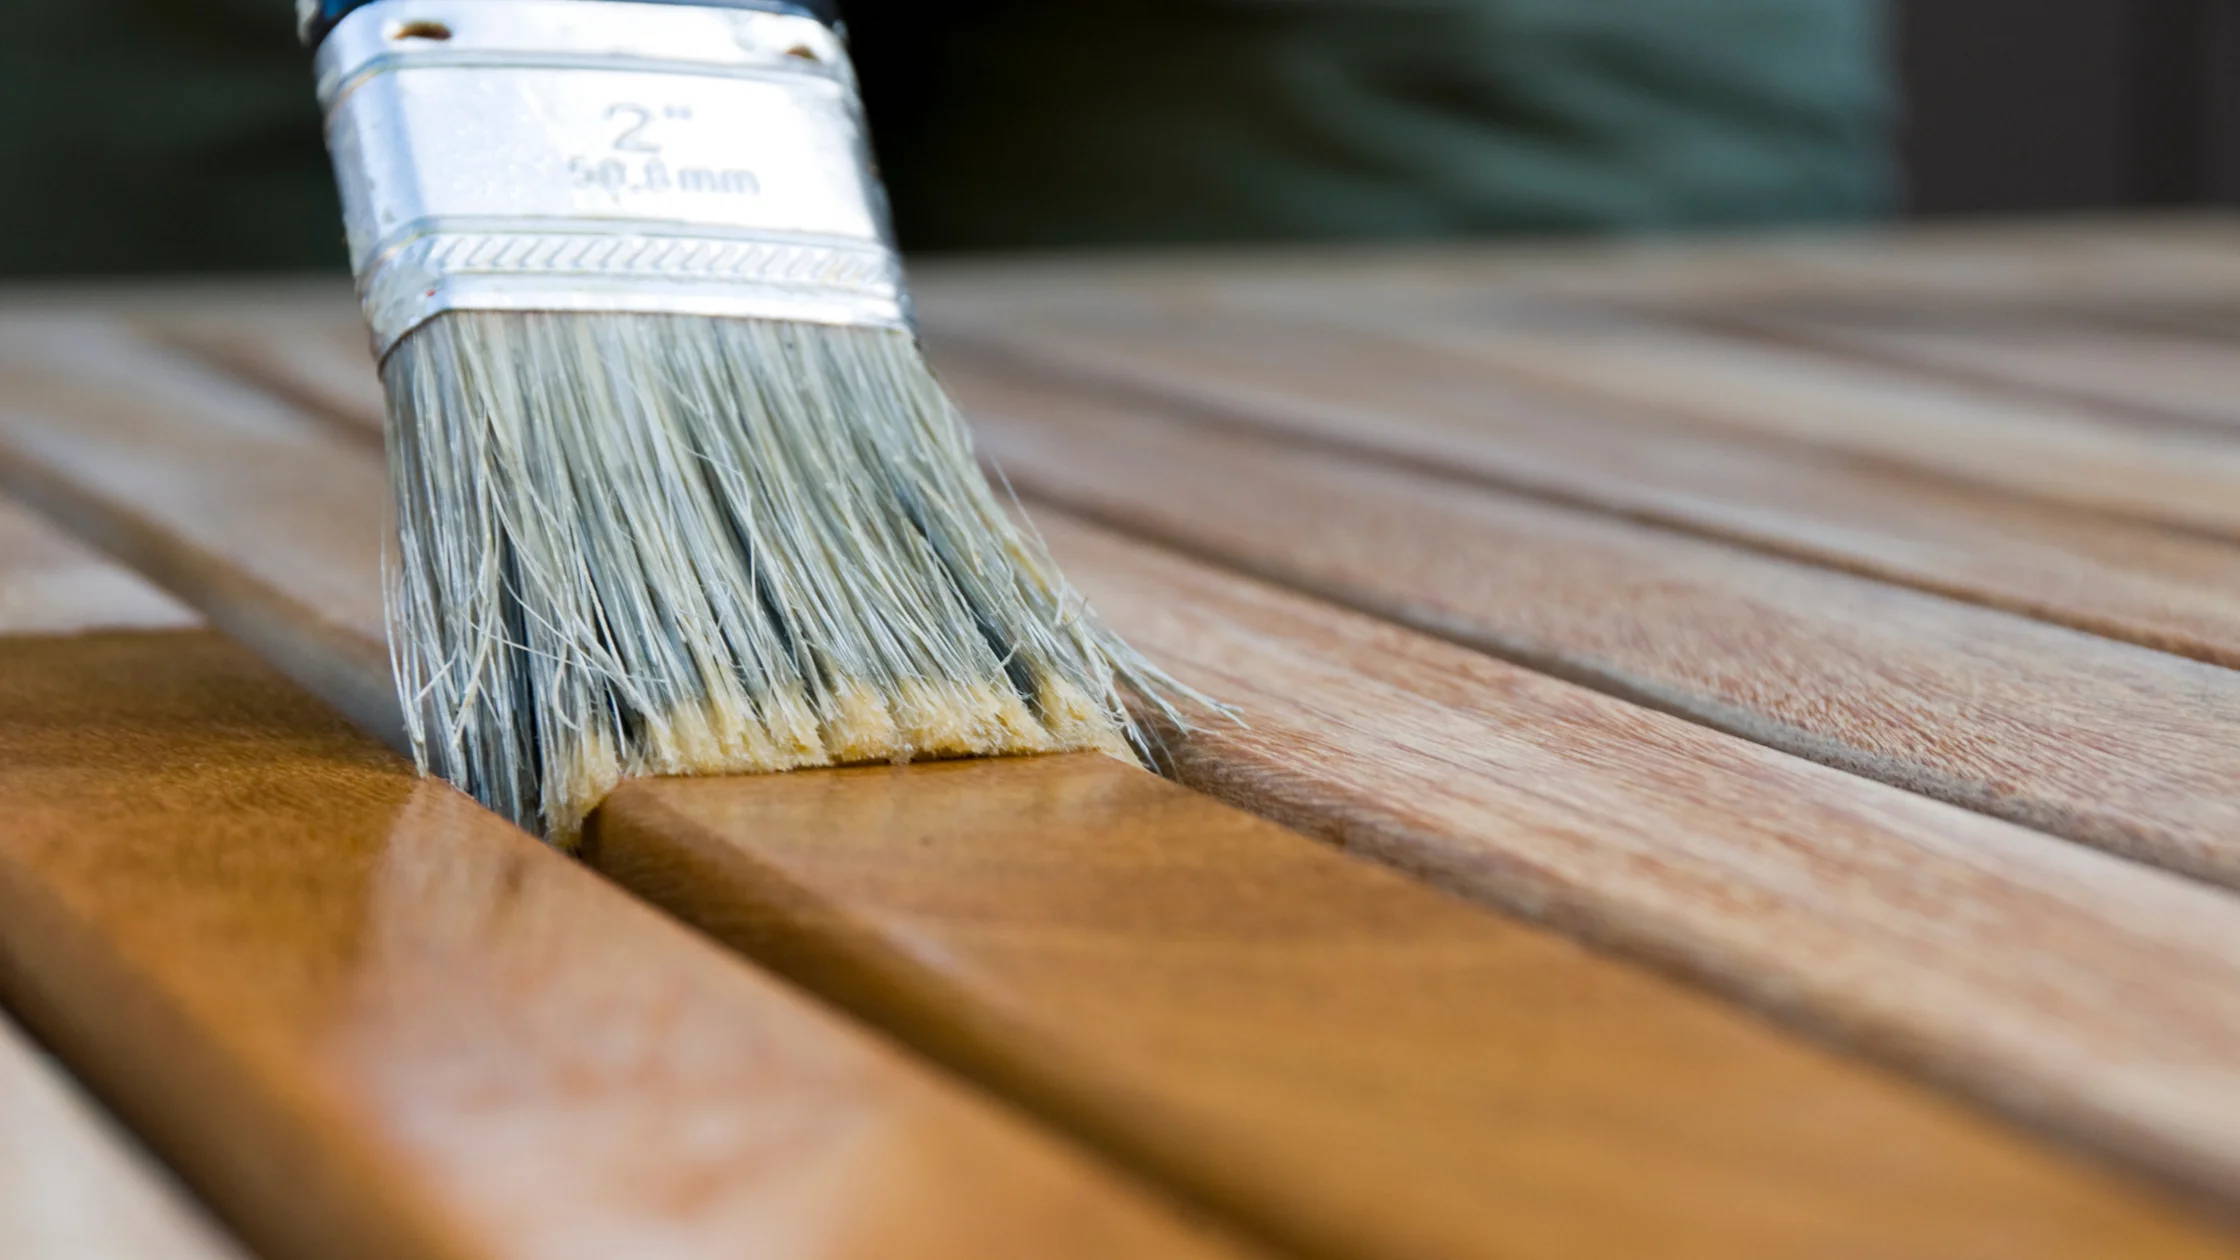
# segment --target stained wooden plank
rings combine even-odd
[[[87,1257],[129,1256],[184,1260],[225,1260],[243,1255],[190,1198],[13,1023],[0,1012],[0,1255],[16,1260],[83,1260]],[[69,633],[90,627],[183,628],[195,623],[192,612],[122,569],[103,561],[12,503],[0,499],[0,636]]]
[[[929,308],[937,345],[952,363],[973,356],[998,362],[1005,371],[1075,379],[1210,421],[1274,432],[1650,521],[1980,602],[2209,661],[2240,665],[2240,553],[2229,543],[1866,462],[1843,452],[1675,423],[1654,413],[1590,405],[1573,395],[1520,387],[1459,355],[1374,335],[1175,302],[997,316],[988,312]]]
[[[2240,1027],[2240,907],[2197,885],[1799,761],[1380,624],[1145,550],[1055,517],[1046,521],[1073,572],[1130,632],[1211,689],[1243,701],[1249,727],[1209,729],[1182,746],[1183,765],[1199,781],[1310,829],[1510,907],[1678,965],[1796,1021],[1957,1084],[2085,1143],[2109,1147],[2221,1194],[2228,1186],[2225,1109],[2238,1107],[2230,1078]],[[157,527],[192,512],[210,467],[264,463],[182,390],[161,409],[100,404],[98,381],[49,395],[36,442],[21,439],[22,418],[0,427],[0,449],[41,451],[40,476],[74,481],[87,515],[135,510]],[[871,896],[931,896],[931,873],[853,888],[837,905],[804,892],[796,920],[743,912],[724,932],[754,932],[758,948],[795,951],[790,965],[851,974],[852,1000],[890,980],[890,966],[921,974],[960,949],[956,970],[880,1016],[901,1024],[923,1018],[924,992],[955,994],[968,981],[977,1003],[952,1008],[957,1027],[998,1019],[1006,1035],[1036,1042],[1055,1024],[1025,1026],[1003,1005],[999,963],[1031,960],[1036,938],[1007,946],[884,910]],[[232,544],[250,549],[205,551],[199,566],[273,577],[320,561],[316,534],[291,528],[291,515],[356,497],[297,474],[292,494],[243,495],[235,509],[261,527]],[[100,452],[127,414],[136,440],[178,453],[170,494],[125,502],[111,490]],[[1124,1096],[1148,1118],[1167,1121],[1172,1104],[1133,1087]],[[802,963],[800,922],[828,922],[815,938],[823,962]],[[1073,1102],[1044,1104],[1074,1117],[1095,1114],[1095,1080]],[[939,811],[901,811],[906,839],[922,836]],[[1072,1054],[1097,1052],[1095,1027],[1062,1043]],[[204,582],[196,598],[223,602],[226,582]],[[358,451],[356,477],[377,480],[370,452]]]
[[[785,1256],[1240,1255],[1149,1192],[690,934],[446,788],[427,782],[236,647],[199,630],[100,630],[0,637],[0,994],[270,1256],[416,1258]],[[83,1250],[70,1255],[165,1255],[155,1250]],[[0,1125],[0,1153],[25,1135]],[[0,1178],[0,1217],[17,1187]]]
[[[79,1091],[58,1066],[38,1052],[5,1017],[0,1017],[0,1254],[15,1260],[86,1260],[90,1257],[144,1257],[148,1260],[240,1260],[245,1256],[151,1160]]]
[[[243,1255],[161,1169],[5,1016],[0,1013],[0,1254],[15,1260],[82,1260],[86,1257],[128,1256],[186,1260],[225,1260]],[[193,624],[193,613],[114,565],[105,563],[13,504],[0,500],[0,635],[67,633],[92,626],[171,630]]]

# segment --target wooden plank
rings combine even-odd
[[[226,1260],[244,1255],[211,1223],[199,1206],[4,1015],[0,1013],[0,1255],[15,1260],[85,1260],[89,1257],[147,1257],[168,1260]],[[14,504],[0,499],[0,636],[65,634],[92,627],[174,630],[195,624],[192,612],[117,566],[105,563]]]
[[[74,529],[168,590],[215,578],[228,584],[225,599],[201,602],[211,621],[395,747],[404,747],[403,722],[387,672],[378,566],[381,533],[364,525],[387,512],[387,487],[357,475],[371,446],[318,425],[258,390],[232,384],[180,356],[126,352],[131,336],[102,315],[57,313],[9,317],[0,324],[0,371],[7,374],[0,425],[15,435],[1,461],[17,495],[56,517],[74,520]],[[296,480],[326,487],[329,498],[295,522],[304,563],[292,568],[211,566],[211,556],[261,554],[260,534],[269,524],[238,508]],[[143,423],[150,399],[175,399],[194,408],[204,428],[166,428]],[[64,415],[107,438],[90,445],[56,421]],[[74,460],[99,473],[96,482],[65,475],[61,465]],[[202,470],[183,502],[176,469]],[[142,505],[178,508],[174,518],[154,519]],[[234,458],[211,463],[204,452],[229,449]],[[90,511],[89,494],[120,510]]]
[[[656,780],[627,785],[599,812],[590,860],[643,895],[1143,1164],[1167,1172],[1310,1254],[1406,1257],[2081,1254],[2174,1245],[2104,1217],[2105,1200],[2019,1165],[2014,1147],[1892,1083],[1807,1050],[1701,997],[1514,924],[1109,759],[1086,755],[732,779]]]
[[[1180,748],[1197,779],[1320,834],[1703,976],[1809,1026],[1934,1074],[2040,1122],[2225,1193],[2231,1060],[2240,1041],[2240,907],[2196,885],[1827,770],[1413,635],[1184,563],[1049,517],[1068,564],[1124,626],[1198,681],[1244,702],[1251,727],[1209,729]],[[48,395],[45,420],[16,415],[0,427],[1,466],[39,449],[38,476],[77,483],[88,514],[135,512],[159,529],[203,509],[201,483],[243,463],[282,469],[210,414],[229,394],[173,389],[162,408],[105,403],[100,380]],[[853,885],[841,904],[804,896],[800,922],[831,914],[815,966],[856,972],[853,1002],[899,956],[921,972],[959,950],[939,992],[969,981],[983,1006],[957,1008],[959,1022],[1026,1009],[1003,998],[1005,971],[1062,942],[1023,934],[1015,944],[932,930],[937,920],[886,913]],[[243,553],[206,553],[202,567],[270,576],[333,563],[293,518],[359,496],[292,471],[280,491],[240,496]],[[101,451],[125,438],[177,453],[167,493],[118,498]],[[803,933],[765,915],[719,924],[726,933],[756,931],[757,949],[798,950]],[[1161,926],[1191,922],[1187,903],[1141,929],[1171,949],[1154,978],[1197,958]],[[941,812],[895,807],[884,816],[914,844]],[[1088,1056],[1103,1037],[1126,1049],[1126,1031],[1095,1026],[1062,1044]],[[1532,1008],[1523,1025],[1587,1039],[1564,1015]],[[934,896],[931,874],[881,883],[888,897]],[[1031,1048],[1057,1024],[1018,1025],[1004,1027]],[[1325,1153],[1372,1170],[1379,1165],[1339,1142]],[[1351,1068],[1390,1091],[1406,1072]],[[1541,1041],[1541,1064],[1588,1056]],[[234,586],[210,580],[195,598],[223,603]],[[1164,1121],[1150,1094],[1131,1089],[1128,1104]],[[907,1025],[923,1005],[885,1008],[882,1018]],[[378,480],[370,452],[359,451],[353,477]],[[0,373],[0,397],[39,371]],[[1094,1079],[1067,1114],[1093,1111]],[[1591,1196],[1592,1213],[1616,1214],[1611,1196]],[[1731,1081],[1691,1054],[1705,1080]],[[1343,1043],[1319,1050],[1344,1062]]]
[[[1589,308],[1543,309],[1446,320],[1438,310],[1409,316],[1397,334],[1455,351],[1498,376],[1697,424],[1818,446],[2049,501],[2240,537],[2240,434],[2141,413],[2122,414],[2049,399],[2029,399],[1922,378],[1916,372],[1806,352],[1771,342],[1706,332]]]
[[[1449,378],[1464,371],[1497,386],[1507,383],[1659,420],[1678,430],[1797,446],[2073,507],[2240,537],[2240,435],[1959,388],[1901,371],[1635,317],[1613,309],[1477,299],[1438,305],[1383,306],[1373,301],[1328,304],[1317,317],[1363,334],[1426,346],[1450,355]],[[1029,317],[1016,335],[1038,354],[1050,335],[1043,320]],[[1087,316],[1066,331],[1077,338],[1092,330]]]
[[[1821,300],[1711,306],[1642,306],[1643,313],[1846,358],[1862,359],[1982,390],[2115,416],[2216,431],[2240,428],[2240,368],[2229,342],[2194,328],[2206,313],[2140,315],[2102,308],[2049,307],[2041,301],[1970,304]]]
[[[15,503],[0,498],[0,635],[59,634],[90,628],[183,629],[197,624],[198,617],[188,608],[122,567],[104,561]]]
[[[1009,368],[1051,366],[1121,390],[1220,410],[1230,419],[1375,450],[1384,455],[1895,581],[2208,661],[2240,666],[2240,554],[2222,542],[1863,464],[1838,454],[1699,433],[1482,378],[1449,355],[1357,334],[1208,316],[1185,305],[1154,320],[1078,312],[1022,332],[1030,321],[974,314],[941,326],[943,361],[965,369],[993,346]],[[159,337],[240,374],[347,429],[377,434],[383,401],[346,298],[340,291],[324,299],[282,296],[284,310],[217,320],[176,316],[144,320]]]
[[[0,637],[0,993],[268,1256],[413,1260],[630,1254],[634,1257],[1085,1255],[1119,1257],[1242,1255],[1147,1191],[687,932],[373,745],[236,647],[200,630],[136,630]]]
[[[1208,421],[1268,431],[1732,541],[2223,664],[2240,664],[2240,552],[2228,543],[1861,461],[1842,452],[1670,422],[1653,414],[1585,404],[1575,395],[1521,388],[1461,356],[1382,337],[1175,303],[999,315],[935,307],[928,311],[942,361],[961,364],[970,355],[1010,372],[1076,380]]]
[[[182,1191],[5,1018],[0,1016],[0,1254],[15,1260],[86,1260],[90,1257],[145,1257],[149,1260],[240,1260],[243,1255]]]
[[[2240,952],[2240,902],[2226,892],[1804,761],[1324,604],[1197,567],[1042,515],[1058,558],[1121,630],[1192,683],[1239,703],[1247,726],[1208,726],[1181,747],[1183,780],[1466,893],[1672,967],[1797,1023],[2225,1195],[2240,1179]]]
[[[135,312],[135,329],[161,343],[173,346],[281,398],[300,414],[331,422],[339,435],[378,446],[386,404],[363,322],[348,287],[337,283],[330,291],[281,295],[262,309],[231,311],[215,318],[206,310]]]
[[[1550,297],[1606,301],[1637,310],[1693,316],[1791,341],[1865,352],[1867,357],[1978,384],[2035,387],[2036,397],[2186,422],[2231,426],[2234,371],[2218,344],[2240,317],[2240,218],[2209,213],[1836,232],[1818,231],[1629,246],[1543,247],[1446,245],[1198,257],[1135,263],[1091,255],[1007,268],[934,269],[930,309],[953,305],[991,313],[1045,304],[1103,306],[1112,296],[1207,306],[1240,304],[1297,315],[1375,312],[1373,320],[1475,323],[1486,309],[1527,295],[1528,311]]]
[[[1081,390],[1023,384],[952,361],[948,379],[973,414],[983,442],[1021,491],[1196,553],[1834,766],[2240,888],[2240,673],[2007,614],[1588,512],[1358,461],[1084,397]]]

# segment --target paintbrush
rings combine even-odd
[[[609,788],[628,776],[772,771],[832,764],[1100,748],[1122,753],[1141,737],[1128,709],[1182,693],[1097,623],[979,470],[964,425],[921,359],[851,68],[829,16],[799,5],[605,0],[381,0],[304,6],[351,255],[388,398],[387,440],[398,528],[387,574],[392,653],[411,742],[422,767],[563,844]]]

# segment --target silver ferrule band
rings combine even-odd
[[[316,71],[359,295],[380,354],[432,316],[451,310],[678,313],[901,328],[909,321],[900,268],[868,152],[854,78],[837,36],[812,18],[770,12],[611,0],[380,0],[343,18],[320,47]]]

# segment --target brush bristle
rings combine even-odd
[[[906,332],[669,315],[452,312],[414,330],[385,361],[399,548],[390,565],[391,638],[411,736],[421,763],[501,812],[563,844],[613,785],[631,776],[763,771],[928,757],[1126,748],[1137,736],[1126,701],[1158,704],[1171,685],[1089,616],[1034,539],[1017,525],[976,465],[967,433]]]

